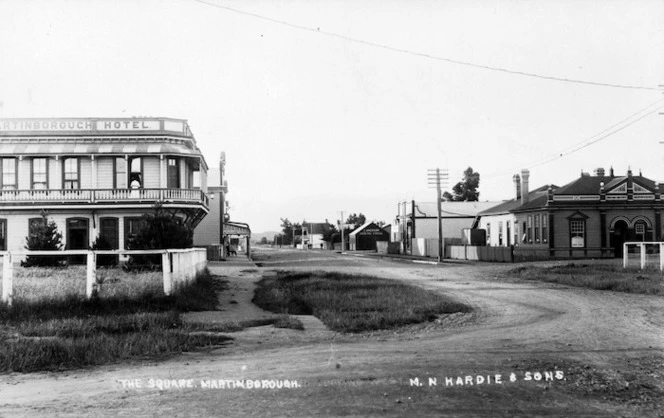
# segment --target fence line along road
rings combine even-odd
[[[200,272],[207,267],[207,249],[193,248],[191,249],[144,250],[81,250],[49,251],[0,251],[3,261],[2,294],[2,301],[11,306],[13,291],[13,259],[14,255],[27,256],[57,256],[86,255],[86,297],[91,298],[97,289],[96,264],[97,255],[141,255],[162,254],[162,265],[164,294],[171,295],[175,284],[189,283]]]
[[[639,248],[640,264],[640,268],[643,269],[646,267],[646,263],[647,247],[649,246],[652,248],[657,248],[659,257],[659,267],[660,271],[664,271],[664,242],[625,242],[623,245],[623,269],[628,267],[629,256],[628,251],[629,247],[634,247]]]

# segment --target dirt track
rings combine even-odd
[[[119,415],[148,416],[167,414],[177,416],[310,416],[319,415],[464,416],[468,415],[505,416],[658,416],[664,405],[664,298],[587,290],[537,283],[519,283],[496,279],[496,272],[514,266],[491,264],[447,264],[440,266],[417,265],[378,259],[336,255],[322,252],[262,251],[262,268],[252,269],[215,266],[212,271],[229,279],[232,291],[221,298],[226,312],[192,315],[189,320],[226,321],[267,314],[250,305],[251,282],[273,269],[333,269],[398,279],[450,295],[477,308],[472,315],[454,315],[431,324],[411,327],[397,332],[381,332],[368,335],[341,335],[326,330],[316,319],[305,318],[306,332],[259,327],[231,335],[236,341],[210,353],[188,353],[167,362],[111,366],[59,374],[2,375],[0,382],[0,416],[76,416]],[[262,386],[297,382],[297,388],[217,388],[204,386],[222,385],[219,380],[259,381]],[[149,388],[150,379],[163,382],[191,379],[192,388]],[[143,387],[122,386],[121,380],[137,380]],[[537,380],[539,373],[554,380]]]

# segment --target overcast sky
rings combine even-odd
[[[531,188],[551,183],[562,185],[598,167],[613,168],[621,176],[630,168],[654,180],[664,181],[664,95],[660,89],[664,82],[664,1],[377,1],[143,0],[127,1],[0,1],[0,117],[110,117],[159,116],[187,119],[210,167],[217,167],[220,151],[226,151],[231,219],[249,223],[255,232],[279,229],[280,219],[335,222],[340,211],[365,213],[367,218],[392,222],[400,200],[435,201],[435,190],[427,188],[427,168],[447,168],[454,184],[468,166],[480,173],[480,200],[512,199],[512,174],[529,167]]]

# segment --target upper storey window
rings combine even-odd
[[[167,181],[167,188],[180,188],[180,179],[179,160],[175,158],[168,158]]]
[[[63,184],[65,189],[80,189],[80,177],[79,162],[78,158],[68,158],[64,160],[63,171],[64,169],[63,178]]]
[[[0,163],[2,166],[2,190],[17,190],[17,166],[15,158],[1,158]]]
[[[129,183],[129,187],[133,189],[143,187],[142,158],[138,157],[130,160],[130,170]]]
[[[48,180],[47,171],[47,158],[42,157],[32,158],[32,167],[31,171],[32,179],[32,189],[47,189],[48,185],[47,178]]]

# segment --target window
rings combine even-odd
[[[540,241],[540,215],[538,214],[534,216],[535,226],[534,225],[535,238],[535,242],[539,243]]]
[[[0,164],[2,164],[2,190],[17,190],[16,164],[16,158],[3,158],[0,160]]]
[[[116,157],[114,165],[115,176],[114,183],[114,188],[128,188],[127,179],[127,160],[123,157]]]
[[[641,242],[645,241],[646,234],[646,230],[647,230],[645,222],[641,221],[637,221],[634,226],[635,237],[636,241],[641,241]]]
[[[5,219],[0,219],[0,251],[6,251],[7,249],[7,220]]]
[[[487,223],[486,228],[486,241],[489,246],[491,241],[491,239],[490,241],[491,233],[491,227],[490,223]]]
[[[547,222],[548,216],[549,215],[545,214],[543,215],[542,216],[542,242],[547,243],[548,241],[548,233]]]
[[[129,187],[133,189],[137,188],[141,188],[143,186],[142,165],[142,158],[139,157],[130,159],[130,170],[129,183]]]
[[[47,176],[47,159],[42,157],[37,158],[32,158],[32,189],[39,190],[48,189]]]
[[[175,158],[168,158],[167,179],[167,188],[180,188],[180,179],[179,160]]]
[[[63,169],[63,185],[64,189],[79,189],[79,158],[68,158],[64,160]]]
[[[518,246],[519,240],[519,223],[515,221],[514,224],[514,244]]]
[[[530,243],[532,243],[532,215],[529,215],[527,218],[527,241]]]
[[[140,217],[126,217],[125,220],[125,249],[129,248],[127,245],[130,240],[134,238],[137,234],[143,227],[145,223],[144,219]]]
[[[501,246],[502,246],[503,242],[503,223],[504,222],[500,221],[498,223],[498,245]]]
[[[526,222],[524,221],[522,226],[522,242],[525,243],[527,242],[527,229]]]
[[[585,220],[570,220],[570,230],[571,246],[577,248],[581,247],[585,247]]]

